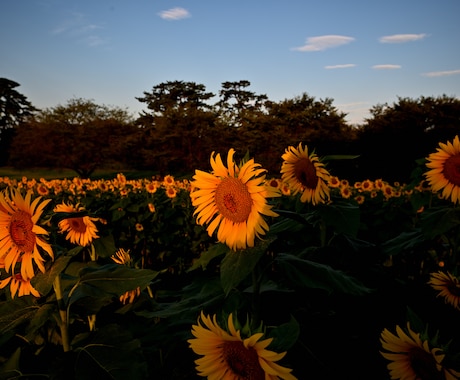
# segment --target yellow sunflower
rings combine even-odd
[[[18,297],[28,295],[32,295],[36,297],[41,297],[40,293],[33,287],[29,279],[24,279],[21,274],[17,273],[0,281],[0,289],[2,289],[9,284],[10,286],[10,293],[13,300],[17,292]]]
[[[454,204],[460,201],[460,142],[458,134],[452,142],[443,143],[439,143],[440,148],[437,148],[437,152],[430,154],[427,159],[428,161],[426,165],[430,170],[425,173],[425,176],[430,185],[435,192],[442,191],[442,197],[446,199],[450,199]]]
[[[43,252],[47,253],[49,257],[54,258],[54,255],[51,246],[44,240],[49,233],[43,228],[37,224],[43,212],[45,207],[50,201],[49,199],[41,202],[41,197],[37,197],[32,201],[32,191],[28,191],[24,198],[18,189],[11,189],[11,192],[3,191],[0,195],[0,258],[4,264],[5,271],[13,273],[17,263],[21,263],[21,275],[23,279],[28,280],[32,278],[35,272],[33,263],[35,263],[41,272],[45,272]]]
[[[111,257],[114,262],[121,265],[132,266],[133,262],[130,254],[129,252],[131,251],[121,248]]]
[[[391,379],[435,379],[458,380],[459,373],[451,369],[444,368],[442,364],[445,354],[441,348],[430,348],[428,340],[422,341],[420,334],[412,331],[408,322],[407,327],[407,334],[400,326],[396,326],[397,335],[393,335],[387,328],[382,331],[380,340],[383,348],[386,352],[381,352],[383,357],[391,361],[387,366],[390,373]]]
[[[438,296],[444,297],[446,303],[450,304],[455,308],[460,310],[460,283],[459,279],[448,272],[446,273],[439,271],[439,272],[430,274],[430,279],[428,283],[430,285],[436,290],[439,291]]]
[[[294,195],[301,192],[301,202],[308,202],[313,204],[324,203],[329,200],[330,194],[330,190],[328,184],[331,179],[331,175],[325,167],[324,163],[320,162],[319,157],[313,152],[309,154],[307,146],[303,147],[301,142],[297,148],[290,145],[282,156],[283,162],[281,168],[282,180],[289,183]]]
[[[177,194],[177,190],[173,187],[172,186],[168,186],[165,191],[167,196],[169,197],[167,198],[175,198]]]
[[[214,157],[213,151],[210,161],[213,171],[209,173],[198,170],[196,171],[191,185],[193,189],[190,194],[192,205],[196,208],[193,215],[197,215],[197,223],[201,225],[206,224],[209,237],[217,230],[217,239],[221,242],[226,244],[233,250],[241,249],[254,246],[255,238],[265,234],[269,227],[263,216],[278,216],[267,203],[267,198],[271,197],[280,196],[279,191],[265,184],[265,171],[252,159],[243,164],[240,169],[233,160],[234,150],[230,148],[227,159],[227,168],[223,163],[219,153]]]
[[[281,360],[287,352],[277,353],[266,349],[272,341],[272,338],[261,340],[263,333],[257,333],[242,339],[240,330],[236,330],[231,313],[228,318],[228,332],[221,328],[216,321],[216,314],[211,318],[202,312],[197,324],[192,326],[192,333],[195,338],[188,340],[191,349],[197,354],[203,356],[195,361],[199,376],[206,377],[210,380],[259,380],[273,380],[277,379],[296,380],[296,377],[291,374],[292,370],[274,362]]]
[[[98,230],[94,222],[98,220],[98,218],[91,217],[87,216],[70,217],[62,220],[57,224],[62,234],[67,232],[66,239],[68,240],[73,244],[84,246],[91,244],[93,240],[99,237],[97,234]],[[64,202],[58,205],[53,209],[57,213],[61,212],[68,213],[75,213],[85,211],[84,207],[78,205],[67,204]]]

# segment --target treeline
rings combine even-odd
[[[345,119],[346,115],[335,107],[331,98],[317,100],[306,93],[291,99],[275,102],[263,94],[257,94],[249,90],[250,81],[224,82],[218,94],[207,92],[205,85],[192,82],[172,81],[158,84],[136,99],[147,107],[141,114],[134,116],[124,109],[95,104],[93,101],[79,98],[69,100],[66,104],[42,110],[36,109],[16,88],[20,84],[0,77],[0,165],[9,165],[17,168],[40,167],[73,169],[80,177],[88,177],[98,168],[150,170],[160,174],[189,175],[196,169],[208,170],[210,153],[214,151],[224,154],[233,147],[241,159],[247,152],[274,176],[279,172],[282,154],[287,146],[303,142],[321,156],[339,155],[358,156],[354,159],[329,161],[328,165],[334,174],[352,180],[383,178],[387,180],[407,182],[417,166],[417,160],[422,159],[435,150],[438,144],[453,138],[460,130],[460,99],[448,96],[411,98],[399,98],[395,104],[379,104],[369,110],[371,116],[358,126],[349,125]]]

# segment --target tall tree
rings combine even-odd
[[[129,151],[129,142],[136,130],[131,117],[126,110],[116,107],[111,107],[98,105],[91,100],[77,98],[69,100],[67,104],[46,109],[38,113],[34,119],[19,125],[17,129],[17,133],[11,145],[10,162],[17,167],[32,166],[40,166],[64,168],[69,168],[75,171],[81,177],[89,177],[97,168],[116,164],[120,166],[120,162]]]
[[[0,164],[5,164],[7,160],[10,143],[14,135],[15,129],[19,123],[23,122],[33,116],[37,110],[26,97],[15,89],[20,86],[17,82],[4,78],[0,78]]]
[[[140,102],[146,103],[148,110],[143,112],[137,121],[141,128],[139,132],[142,143],[139,152],[144,164],[163,172],[170,171],[190,171],[202,163],[208,155],[211,143],[212,129],[214,125],[215,115],[208,101],[215,95],[206,91],[205,86],[194,82],[173,81],[155,85],[150,93],[144,91],[144,96],[137,98]]]
[[[232,127],[241,127],[248,123],[250,123],[257,114],[263,112],[265,102],[269,99],[266,94],[257,94],[254,92],[247,89],[251,84],[249,80],[241,80],[232,82],[227,81],[222,83],[222,88],[219,92],[220,100],[216,103],[216,107],[223,122]]]

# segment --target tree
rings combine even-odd
[[[247,80],[239,80],[241,81],[231,82],[227,81],[222,83],[222,88],[219,92],[220,100],[216,103],[216,107],[222,120],[229,126],[236,127],[241,127],[248,123],[251,123],[256,115],[263,112],[264,104],[268,99],[267,95],[263,94],[257,95],[256,93],[247,90],[251,83]]]
[[[318,100],[304,92],[299,96],[278,102],[266,102],[266,107],[268,111],[268,122],[271,126],[272,137],[269,146],[271,152],[275,152],[279,156],[271,158],[274,163],[289,145],[297,146],[301,141],[311,149],[315,149],[320,156],[338,154],[351,154],[351,144],[354,138],[353,129],[345,121],[345,114],[339,111],[333,105],[333,99],[328,98]],[[338,167],[338,163],[333,164]]]
[[[9,147],[15,131],[15,128],[22,122],[33,116],[37,109],[28,101],[26,96],[18,92],[15,88],[20,86],[17,82],[4,78],[0,78],[0,163],[4,164],[7,160]]]
[[[96,168],[119,164],[129,152],[131,138],[136,131],[132,118],[127,111],[117,107],[100,106],[89,100],[79,98],[70,100],[66,105],[60,105],[39,112],[35,118],[19,125],[17,129],[17,133],[11,145],[10,162],[17,167],[37,166],[69,168],[75,171],[80,177],[87,178],[92,174]]]
[[[393,181],[407,181],[411,174],[417,167],[416,160],[427,157],[429,153],[436,150],[438,142],[444,142],[451,139],[458,133],[460,122],[460,99],[444,95],[439,97],[422,97],[415,99],[398,97],[398,101],[390,105],[386,103],[376,105],[370,110],[371,116],[358,130],[358,139],[360,147],[361,156],[359,164],[362,175],[368,177],[384,178]]]
[[[215,115],[207,101],[215,95],[210,92],[206,92],[205,86],[194,82],[174,81],[160,84],[153,87],[150,93],[144,91],[144,97],[135,98],[146,104],[150,112],[143,111],[137,122],[142,128],[138,131],[141,143],[139,151],[139,156],[145,164],[162,172],[177,171],[185,171],[189,172],[207,160],[211,143],[212,129],[214,125]]]

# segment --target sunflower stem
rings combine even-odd
[[[93,314],[88,316],[88,320],[89,328],[90,331],[95,331],[96,329],[96,314]],[[96,250],[93,243],[91,245],[90,255],[91,261],[95,262],[97,259],[97,255]]]
[[[53,286],[56,296],[59,312],[60,317],[60,321],[59,325],[61,334],[62,344],[64,352],[70,351],[70,345],[68,329],[68,325],[67,312],[65,304],[63,297],[61,279],[59,274],[54,278]]]
[[[321,247],[325,247],[326,245],[326,225],[324,221],[325,220],[321,220],[319,225],[320,231],[320,245]]]
[[[95,248],[93,244],[91,244],[90,257],[91,261],[96,261],[97,259],[97,254]]]

